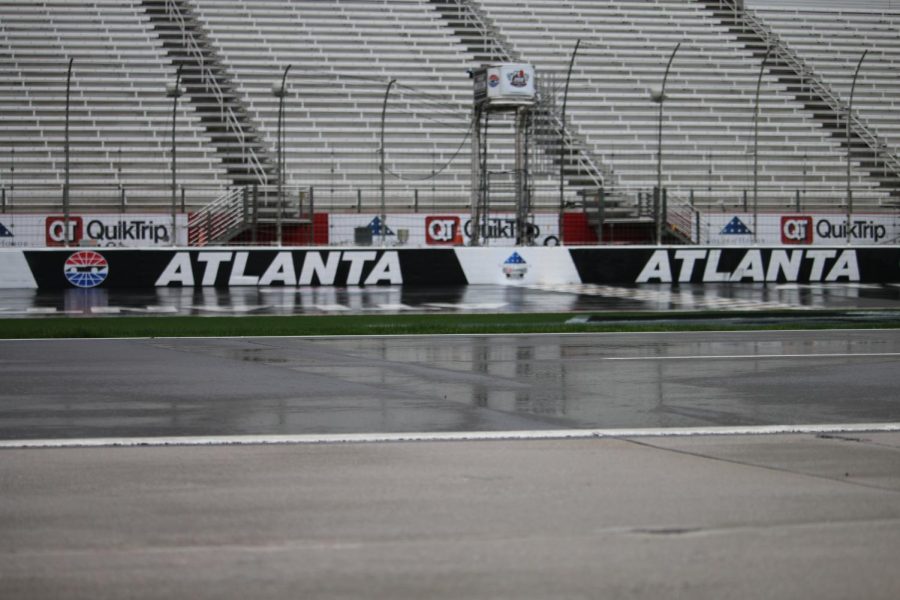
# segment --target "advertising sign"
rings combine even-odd
[[[900,238],[900,218],[894,215],[878,214],[861,214],[852,216],[848,225],[847,214],[829,213],[804,214],[800,213],[759,214],[755,221],[751,213],[718,213],[704,215],[701,221],[707,225],[707,234],[702,236],[703,241],[710,244],[731,245],[742,245],[755,243],[773,245],[832,245],[849,243],[855,245],[892,244]]]
[[[124,213],[104,213],[100,214],[73,214],[69,216],[67,229],[64,214],[30,214],[0,215],[0,247],[57,247],[72,246],[123,247],[172,246],[172,215]],[[187,245],[187,215],[177,214],[175,222],[177,230],[175,244]]]
[[[900,283],[900,246],[884,246],[674,247],[520,247],[352,248],[258,249],[236,248],[184,249],[73,248],[28,250],[0,248],[0,287],[23,287],[43,289],[102,288],[206,287],[436,285],[552,285],[559,284],[644,285],[780,283]]]
[[[433,214],[411,213],[395,213],[388,215],[383,224],[379,215],[369,213],[329,215],[329,242],[335,245],[352,245],[356,242],[355,231],[361,227],[371,230],[373,244],[378,245],[383,236],[387,244],[392,246],[419,247],[455,246],[469,245],[474,227],[469,213],[448,213]],[[514,246],[517,235],[515,213],[494,213],[484,222],[480,235],[483,246]],[[528,224],[537,246],[557,246],[559,241],[558,213],[536,213]]]

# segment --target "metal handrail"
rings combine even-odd
[[[818,75],[812,67],[781,39],[756,13],[733,0],[719,0],[721,6],[732,9],[736,19],[743,26],[748,26],[770,47],[777,58],[793,69],[800,78],[801,84],[815,92],[835,114],[844,116],[849,119],[854,134],[864,141],[867,145],[885,164],[896,176],[900,176],[900,161],[888,150],[886,145],[872,131],[868,123],[857,115],[848,114],[849,108]],[[847,143],[849,148],[850,141],[848,138]]]
[[[507,62],[513,62],[521,60],[518,54],[509,47],[502,35],[493,25],[482,9],[468,0],[454,0],[457,16],[466,25],[477,31],[483,41],[487,43],[491,59]]]
[[[188,220],[188,245],[193,246],[204,246],[217,239],[225,233],[245,223],[244,188],[234,188],[228,190],[221,196],[198,211],[191,214]]]
[[[165,0],[165,7],[170,19],[180,27],[183,47],[187,48],[199,66],[204,85],[211,90],[218,103],[220,110],[220,117],[227,127],[238,139],[240,143],[242,159],[250,165],[260,184],[267,184],[267,175],[253,148],[247,144],[244,130],[231,107],[226,104],[223,92],[215,76],[207,64],[203,53],[187,26],[186,21],[178,5],[175,0]]]

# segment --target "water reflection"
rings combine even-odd
[[[623,310],[750,310],[806,307],[840,309],[863,308],[896,308],[900,302],[900,288],[892,286],[840,284],[782,285],[765,284],[713,285],[686,284],[673,286],[657,284],[634,286],[579,285],[544,286],[433,286],[305,287],[163,288],[132,290],[113,290],[105,288],[69,289],[60,291],[0,290],[0,316],[60,315],[95,316],[178,314],[204,316],[214,315],[373,314],[399,314],[409,312],[572,312]]]
[[[900,335],[893,331],[819,332],[781,332],[555,336],[475,336],[352,338],[173,339],[33,342],[0,347],[0,438],[39,437],[341,433],[657,427],[900,421],[896,390],[900,384]]]

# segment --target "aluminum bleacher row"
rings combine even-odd
[[[197,0],[193,3],[213,42],[217,46],[269,147],[276,150],[279,101],[271,89],[279,85],[285,69],[290,64],[284,103],[284,140],[285,184],[312,185],[323,190],[318,197],[334,203],[356,203],[356,190],[363,189],[370,203],[380,177],[381,114],[388,82],[395,79],[387,104],[384,139],[386,177],[392,205],[412,204],[412,188],[451,185],[462,191],[467,186],[470,174],[468,136],[472,90],[466,71],[474,61],[426,0],[392,0],[388,2],[321,0],[294,2],[255,0]],[[433,182],[428,179],[434,171],[442,170]],[[462,194],[455,201],[463,203],[468,199]]]
[[[381,109],[388,80],[397,79],[387,106],[384,149],[389,207],[410,206],[413,190],[430,190],[445,205],[467,208],[470,171],[468,130],[473,86],[465,71],[477,64],[475,53],[429,0],[180,0],[170,3],[135,0],[0,2],[0,187],[14,187],[17,206],[49,202],[39,187],[63,183],[66,64],[73,57],[70,127],[70,180],[75,187],[114,190],[108,195],[94,193],[97,208],[119,204],[118,187],[144,188],[129,201],[165,210],[169,201],[172,98],[166,96],[180,58],[163,42],[148,13],[150,5],[177,4],[201,25],[199,38],[213,49],[264,150],[270,175],[278,149],[279,98],[272,91],[291,64],[284,104],[284,184],[317,187],[317,198],[337,205],[354,203],[360,192],[371,207],[380,179]],[[682,44],[669,74],[663,133],[663,182],[674,194],[695,191],[700,207],[734,203],[753,183],[755,88],[761,60],[700,0],[473,0],[470,4],[488,19],[519,56],[537,66],[538,74],[562,79],[577,38],[582,40],[568,97],[567,122],[623,189],[651,189],[656,183],[658,109],[648,91],[659,87],[666,60],[677,42]],[[899,15],[881,11],[765,10],[757,12],[842,95],[848,94],[849,75],[863,47],[871,50],[856,92],[858,111],[895,153],[900,144]],[[762,80],[758,142],[760,199],[764,208],[792,204],[796,190],[803,190],[808,206],[838,207],[846,177],[846,149],[770,70]],[[212,139],[197,110],[210,98],[195,94],[181,97],[177,112],[178,184],[188,190],[188,208],[201,205],[235,182],[225,164],[223,144]],[[884,208],[896,202],[864,166],[854,160],[851,177],[858,208]],[[492,126],[490,171],[504,172],[513,167],[509,120],[498,119]],[[552,167],[533,175],[537,184],[552,184]],[[554,208],[559,198],[536,196],[538,208]]]
[[[659,88],[666,62],[677,42],[682,44],[672,66],[667,85],[663,137],[663,185],[670,189],[695,189],[708,202],[715,204],[723,191],[748,189],[752,186],[755,92],[760,62],[701,2],[670,0],[619,0],[615,2],[532,0],[481,0],[481,5],[503,33],[529,61],[534,62],[541,71],[564,71],[578,38],[583,42],[573,69],[568,112],[572,122],[616,173],[624,186],[652,187],[656,181],[658,105],[651,100],[649,90]],[[760,197],[771,204],[782,205],[793,190],[801,187],[809,191],[840,188],[846,180],[846,154],[839,139],[833,139],[771,73],[763,76],[759,118],[759,186],[764,189]],[[864,171],[853,168],[853,185],[877,204],[888,197]]]
[[[900,14],[891,14],[880,11],[848,10],[780,9],[767,8],[757,10],[758,14],[811,65],[819,75],[825,78],[840,97],[849,99],[854,71],[864,51],[869,50],[860,69],[854,96],[854,108],[891,148],[896,155],[900,148],[900,41]]]
[[[91,195],[81,200],[95,208],[120,207],[119,185],[142,192],[133,201],[152,204],[168,202],[169,189],[161,186],[170,180],[172,100],[166,96],[166,83],[174,83],[174,72],[138,1],[100,0],[88,3],[53,0],[42,2],[2,2],[0,10],[0,183],[15,190],[14,203],[46,206],[48,190],[60,189],[65,173],[64,147],[67,63],[73,58],[69,126],[71,194],[74,202],[83,193]],[[228,184],[225,173],[194,112],[184,102],[178,108],[176,122],[180,183],[208,190],[204,194],[197,190],[198,200],[215,198],[216,189]]]

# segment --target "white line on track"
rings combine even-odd
[[[850,424],[765,425],[759,426],[672,428],[596,429],[465,432],[375,433],[341,434],[263,435],[168,437],[104,438],[13,440],[0,440],[0,449],[42,448],[47,449],[105,447],[217,446],[223,445],[330,444],[407,442],[492,441],[510,441],[576,439],[660,437],[759,435],[794,434],[835,434],[900,432],[900,423],[858,423]]]
[[[646,361],[685,360],[738,359],[786,359],[809,358],[846,358],[869,357],[900,357],[900,353],[894,352],[892,353],[820,353],[798,354],[757,354],[735,355],[698,355],[676,356],[645,356],[623,357],[603,357],[602,360],[609,361]]]

